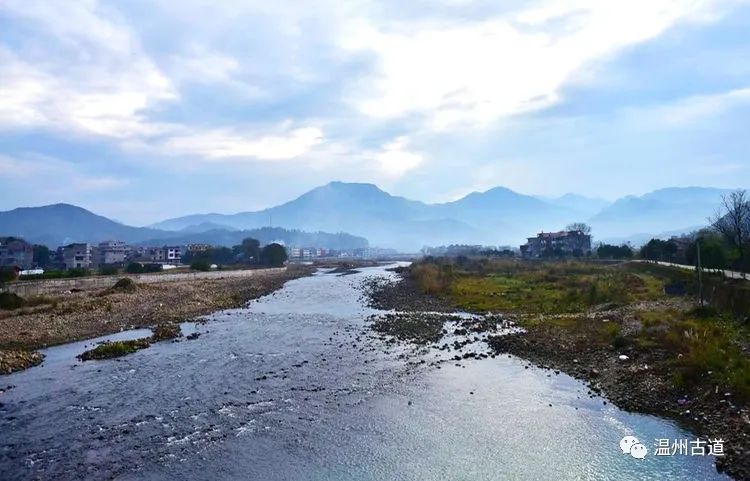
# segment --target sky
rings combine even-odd
[[[249,211],[276,205],[333,180],[374,183],[390,193],[428,202],[451,201],[471,192],[502,186],[527,194],[555,196],[569,192],[610,199],[670,186],[750,187],[750,2],[735,0],[560,0],[550,1],[444,0],[380,1],[144,0],[114,1],[0,0],[0,210],[67,201],[129,224],[142,225],[189,213]]]

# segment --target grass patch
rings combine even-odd
[[[119,341],[110,341],[99,344],[96,348],[86,351],[77,357],[83,361],[106,359],[119,357],[136,352],[138,350],[150,347],[150,342],[148,338]]]
[[[26,305],[26,301],[20,296],[14,293],[6,292],[2,292],[0,295],[0,309],[11,310],[18,309]]]
[[[182,336],[180,325],[175,323],[166,323],[157,325],[153,330],[153,333],[151,339],[155,342],[169,340],[177,338]]]
[[[643,326],[637,337],[637,342],[642,349],[665,349],[669,354],[669,365],[673,372],[673,384],[678,387],[689,387],[709,384],[716,386],[723,392],[730,392],[737,398],[745,401],[750,400],[750,359],[741,346],[750,344],[750,334],[747,327],[738,324],[728,317],[722,316],[704,308],[682,312],[675,310],[653,311],[638,314]]]
[[[556,266],[519,269],[514,272],[506,272],[478,275],[467,273],[457,275],[447,293],[458,307],[474,311],[515,312],[552,314],[581,312],[592,307],[604,304],[622,305],[644,300],[654,300],[663,297],[663,284],[657,279],[644,274],[635,274],[614,266],[581,265],[577,264],[570,266]]]

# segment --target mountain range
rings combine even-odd
[[[495,245],[517,245],[536,232],[559,230],[571,222],[589,222],[596,240],[640,238],[667,232],[685,232],[707,224],[707,219],[720,205],[721,196],[730,190],[701,187],[665,188],[639,196],[626,196],[613,202],[572,194],[554,198],[521,194],[503,187],[471,193],[453,202],[430,204],[392,195],[372,184],[332,182],[311,190],[288,202],[267,209],[229,214],[214,213],[189,215],[165,220],[146,227],[134,227],[121,224],[78,207],[62,204],[0,212],[0,235],[17,235],[35,242],[56,245],[73,240],[95,242],[114,238],[134,243],[155,242],[164,240],[194,242],[227,243],[246,234],[241,232],[273,226],[312,232],[344,232],[367,239],[372,246],[396,248],[405,251],[415,251],[425,245],[440,245],[456,243]],[[353,237],[344,241],[358,243]]]

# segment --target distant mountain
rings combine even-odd
[[[521,243],[526,237],[542,230],[548,231],[561,229],[571,222],[590,221],[595,239],[622,238],[640,233],[673,231],[692,225],[705,225],[707,217],[718,207],[720,196],[727,190],[706,188],[666,188],[639,197],[629,196],[612,203],[605,200],[570,194],[555,198],[538,197],[521,194],[500,186],[483,192],[473,192],[453,202],[429,204],[392,195],[371,184],[332,182],[308,192],[289,202],[265,210],[225,215],[219,214],[193,215],[164,221],[150,226],[154,228],[177,230],[204,223],[217,224],[240,229],[251,229],[272,225],[309,231],[344,231],[368,238],[372,245],[414,251],[425,245],[439,245],[461,243],[496,245]]]
[[[424,203],[390,195],[372,184],[333,182],[314,189],[289,202],[265,210],[225,215],[218,214],[194,215],[169,220],[152,225],[151,228],[168,229],[182,229],[190,225],[205,222],[217,223],[240,229],[252,229],[273,225],[309,231],[343,231],[366,237],[372,245],[415,250],[428,243],[470,242],[483,236],[479,230],[460,220],[443,216],[431,206]]]
[[[73,205],[61,203],[47,206],[18,208],[0,213],[0,235],[11,235],[23,238],[29,242],[47,245],[53,247],[74,242],[87,242],[96,243],[106,240],[116,239],[134,242],[166,235],[168,233],[156,229],[127,226]]]
[[[204,243],[228,246],[238,244],[245,237],[255,237],[263,243],[280,240],[292,245],[324,247],[335,249],[350,249],[368,246],[368,241],[364,238],[343,233],[333,234],[322,232],[307,233],[296,230],[274,229],[264,229],[249,231],[240,231],[229,228],[219,229],[209,228],[217,224],[204,223],[192,224],[179,233],[159,229],[127,226],[79,207],[67,204],[56,204],[47,206],[18,208],[10,211],[0,212],[0,236],[16,236],[36,244],[43,244],[52,248],[74,242],[83,242],[96,243],[106,240],[120,240],[133,244],[150,245]]]
[[[198,233],[211,231],[216,230],[226,230],[230,231],[235,230],[234,228],[224,225],[211,222],[203,222],[199,224],[190,225],[178,230],[181,232],[190,233]]]
[[[694,187],[667,188],[654,191],[641,196],[629,196],[619,199],[591,218],[590,222],[595,232],[599,232],[599,237],[626,237],[641,232],[650,232],[657,233],[682,229],[686,226],[704,226],[708,224],[708,218],[714,214],[720,205],[722,195],[732,191],[725,189]]]
[[[549,198],[541,197],[540,198],[552,204],[576,214],[580,219],[588,219],[610,205],[612,202],[604,199],[585,196],[569,193],[562,196]]]
[[[688,226],[706,226],[708,217],[719,207],[721,195],[730,190],[696,187],[662,189],[640,196],[627,196],[612,202],[570,194],[555,198],[543,198],[521,194],[503,187],[472,193],[453,202],[429,204],[392,195],[372,184],[333,182],[310,190],[293,200],[268,209],[230,214],[197,214],[166,220],[145,228],[127,226],[67,204],[21,209],[0,213],[0,235],[15,235],[53,246],[73,241],[96,242],[109,239],[119,239],[134,243],[172,243],[203,242],[230,245],[252,231],[258,235],[270,226],[282,227],[289,232],[345,232],[353,236],[345,241],[356,244],[364,238],[373,246],[394,248],[404,251],[416,251],[427,244],[432,246],[454,244],[517,245],[536,232],[562,229],[570,222],[585,221],[592,225],[594,239],[640,239],[653,234],[682,231]],[[293,237],[289,234],[289,244],[313,245],[310,237]],[[317,237],[318,241],[335,242],[329,237]]]
[[[259,229],[245,230],[233,230],[219,229],[196,233],[171,234],[170,236],[156,239],[151,239],[141,242],[142,245],[183,245],[191,243],[202,243],[229,247],[235,245],[240,244],[243,239],[250,237],[257,239],[262,244],[266,244],[279,241],[290,246],[324,247],[339,250],[344,249],[348,250],[369,247],[368,239],[344,233],[306,232],[281,228],[264,227]]]

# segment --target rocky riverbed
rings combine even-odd
[[[402,277],[397,280],[376,279],[366,282],[365,287],[371,306],[399,311],[373,320],[372,329],[402,341],[420,344],[431,343],[438,349],[455,352],[450,361],[459,361],[468,357],[479,358],[513,354],[553,373],[564,372],[589,384],[589,397],[602,397],[602,403],[611,402],[625,410],[661,416],[675,420],[702,439],[723,439],[726,454],[716,459],[716,468],[739,480],[750,480],[750,418],[747,408],[717,386],[709,386],[675,389],[672,382],[673,373],[665,352],[655,349],[642,349],[630,344],[617,347],[588,341],[584,334],[557,328],[553,323],[536,322],[532,323],[518,322],[524,329],[512,329],[516,324],[513,319],[492,316],[482,317],[445,329],[445,320],[456,320],[451,316],[436,316],[435,312],[448,313],[456,310],[446,299],[423,294],[410,279]],[[628,316],[614,308],[591,316],[594,322],[619,322]],[[478,340],[484,340],[489,349],[484,353],[481,348],[466,350],[466,345],[475,346]],[[451,334],[461,335],[450,342],[440,344],[442,336]]]
[[[0,375],[30,367],[40,363],[43,356],[33,350],[68,342],[92,338],[125,330],[181,321],[225,309],[241,306],[251,299],[259,298],[280,288],[286,281],[311,274],[313,267],[291,266],[287,271],[260,274],[254,277],[172,282],[160,284],[132,285],[122,288],[72,292],[59,296],[35,299],[34,306],[0,312]]]

